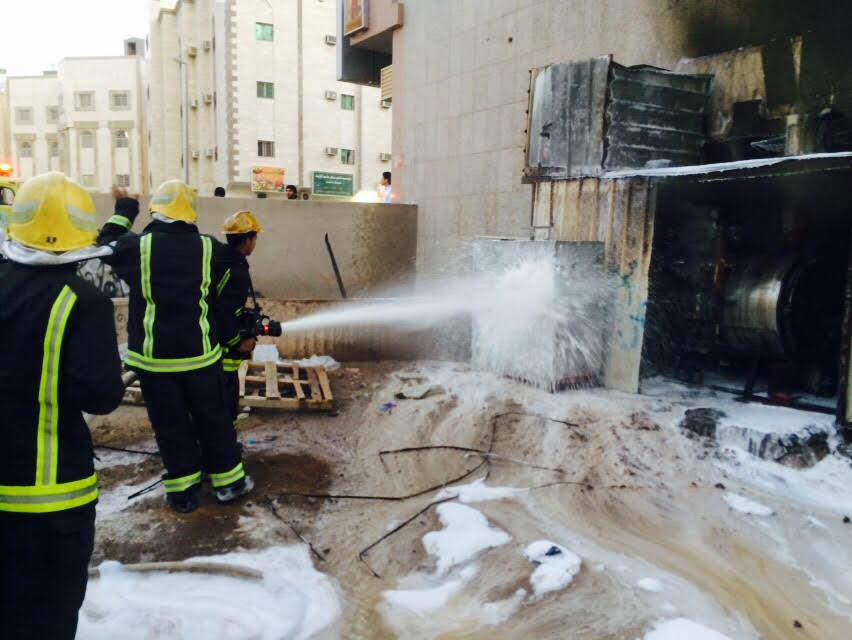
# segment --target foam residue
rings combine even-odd
[[[547,540],[539,540],[530,544],[524,552],[525,558],[538,566],[529,578],[536,596],[538,596],[561,589],[569,585],[581,567],[581,559],[575,554],[560,545]]]
[[[117,562],[104,562],[100,568],[100,578],[89,581],[85,601],[81,610],[77,637],[85,640],[140,639],[154,638],[223,640],[233,638],[255,638],[259,640],[276,640],[280,638],[307,638],[329,625],[340,615],[341,609],[336,589],[330,579],[314,570],[307,546],[270,548],[259,552],[243,552],[196,559],[238,565],[263,571],[263,580],[256,581],[228,576],[193,573],[140,573],[128,571]]]
[[[469,484],[465,485],[460,485],[444,488],[436,495],[435,499],[438,500],[451,497],[457,497],[461,503],[469,503],[492,500],[496,500],[513,497],[520,493],[526,492],[528,490],[508,487],[490,487],[485,484],[484,478],[480,478]]]
[[[663,588],[662,584],[659,580],[655,578],[647,577],[648,578],[643,578],[637,581],[637,586],[642,589],[650,592],[657,593],[661,592]]]
[[[726,503],[735,510],[750,515],[765,516],[769,516],[774,513],[771,508],[736,493],[730,492],[726,492],[723,497]]]
[[[657,623],[651,631],[645,634],[643,640],[732,640],[729,637],[714,630],[686,618],[677,618]]]
[[[452,567],[466,561],[485,549],[502,545],[511,540],[511,536],[499,529],[490,527],[485,516],[477,510],[456,503],[445,503],[437,506],[437,512],[444,529],[427,533],[423,537],[423,544],[426,551],[437,558],[437,569],[439,573],[444,573]]]

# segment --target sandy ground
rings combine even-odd
[[[851,527],[838,516],[764,494],[725,474],[714,462],[713,445],[684,437],[676,426],[684,409],[665,400],[602,390],[581,390],[550,394],[474,371],[461,363],[347,363],[329,376],[338,404],[336,414],[256,412],[238,424],[247,468],[257,484],[254,493],[235,505],[219,506],[208,495],[197,512],[181,516],[165,508],[161,487],[130,501],[126,497],[159,478],[157,457],[96,448],[102,489],[93,566],[106,559],[129,563],[170,560],[305,541],[312,546],[316,569],[333,577],[339,585],[345,613],[318,637],[526,638],[640,638],[658,619],[680,615],[700,620],[732,638],[848,638],[852,624],[852,593],[849,589]],[[425,552],[421,537],[441,527],[434,504],[441,485],[472,482],[483,478],[488,486],[523,488],[514,498],[474,503],[492,525],[510,534],[512,541],[476,557],[477,574],[444,606],[431,613],[390,606],[383,591],[432,585],[451,576],[435,577],[435,560]],[[556,541],[583,558],[580,572],[568,588],[534,598],[529,577],[535,568],[522,554],[527,544],[543,539]],[[149,451],[156,450],[143,407],[125,406],[92,424],[95,444]],[[726,490],[746,490],[776,512],[767,520],[732,510],[722,497]],[[394,391],[419,381],[442,386],[424,399],[394,399]],[[636,588],[637,581],[652,576],[662,585],[658,591]],[[815,519],[827,530],[817,539],[807,524]]]

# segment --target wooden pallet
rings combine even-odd
[[[321,366],[301,366],[292,360],[285,363],[243,361],[238,370],[240,401],[241,406],[246,406],[293,410],[305,409],[314,410],[331,410],[334,406],[333,397],[325,368]]]
[[[333,410],[334,400],[325,368],[321,366],[302,366],[292,361],[278,364],[270,362],[243,361],[238,370],[240,406],[248,406],[284,410]],[[138,380],[126,387],[123,402],[142,406],[144,402]]]

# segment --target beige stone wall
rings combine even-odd
[[[250,260],[254,285],[266,297],[284,299],[339,299],[340,295],[323,236],[328,234],[349,298],[382,294],[388,287],[409,285],[413,276],[417,228],[417,208],[413,206],[310,201],[260,200],[253,198],[204,198],[199,200],[199,226],[201,230],[223,240],[221,224],[228,215],[240,210],[250,210],[259,220],[264,231]],[[95,197],[97,209],[104,221],[111,214],[113,203],[109,196]],[[139,232],[150,219],[144,212],[136,222],[133,230]],[[143,198],[142,211],[146,211],[147,201]]]
[[[394,125],[394,183],[402,202],[416,203],[419,209],[418,272],[424,276],[469,269],[469,240],[478,235],[529,236],[531,187],[520,183],[524,154],[529,69],[540,66],[612,53],[619,64],[648,64],[671,69],[681,58],[768,40],[771,28],[779,31],[796,29],[795,16],[779,16],[767,2],[727,0],[717,2],[650,0],[431,0],[405,2],[404,25],[393,33]]]

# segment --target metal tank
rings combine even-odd
[[[725,345],[743,353],[771,356],[820,361],[836,352],[842,313],[841,301],[842,274],[825,259],[818,257],[799,259],[788,255],[779,258],[749,261],[743,268],[732,273],[727,282],[720,338]]]

